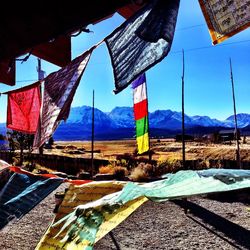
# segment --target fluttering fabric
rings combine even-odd
[[[250,171],[244,170],[237,170],[237,172],[229,170],[225,171],[222,168],[215,173],[210,170],[195,171],[187,170],[178,172],[174,174],[167,174],[165,177],[166,179],[149,183],[143,184],[128,182],[121,191],[116,192],[105,196],[97,200],[79,206],[71,213],[55,223],[55,227],[61,225],[61,230],[57,236],[58,238],[63,232],[65,244],[71,244],[72,241],[76,244],[87,240],[93,242],[93,233],[91,235],[91,240],[86,232],[97,232],[103,221],[105,213],[113,213],[125,204],[141,197],[145,197],[153,201],[159,202],[174,199],[219,192],[223,192],[240,189],[249,188],[250,186]],[[225,181],[225,176],[230,178],[230,182]],[[92,249],[93,245],[89,245],[88,250]],[[218,178],[216,177],[223,175],[223,179]],[[65,230],[67,231],[65,236]]]
[[[70,106],[73,100],[74,95],[79,84],[83,73],[85,69],[90,58],[91,54],[93,50],[96,46],[92,47],[92,48],[73,60],[70,64],[56,72],[52,73],[47,77],[45,78],[44,89],[44,93],[42,109],[42,113],[40,125],[35,136],[33,148],[37,148],[44,144],[52,135],[58,126],[61,120],[65,121],[68,117],[70,110]]]
[[[162,60],[167,55],[170,50],[174,34],[178,12],[179,6],[179,0],[173,0],[169,1],[163,0],[153,0],[131,17],[104,39],[107,45],[111,59],[113,68],[115,83],[115,88],[114,93],[118,93],[128,86],[133,81],[148,69],[150,68]]]
[[[76,238],[76,241],[72,240],[69,244],[65,244],[64,239],[66,232],[61,233],[59,237],[55,237],[61,231],[60,222],[58,226],[55,224],[61,220],[60,219],[69,214],[78,206],[113,194],[122,189],[126,182],[108,181],[104,181],[102,182],[94,182],[80,186],[70,185],[60,206],[53,224],[48,229],[44,236],[40,241],[35,250],[44,250],[51,249],[49,250],[64,249],[71,250],[82,249],[80,250],[88,249],[88,245],[92,245],[113,229],[124,220],[141,205],[148,199],[141,197],[126,204],[115,211],[108,209],[102,216],[102,212],[104,212],[105,208],[100,208],[100,211],[96,210],[95,220],[92,220],[91,216],[83,221],[79,221],[76,230],[86,223],[88,223],[85,231],[81,234],[80,238]]]
[[[9,180],[2,189],[0,193],[0,230],[12,220],[20,218],[27,213],[41,201],[46,197],[64,181],[60,178],[44,178],[39,176],[29,175],[14,173]]]
[[[37,129],[40,113],[41,104],[40,85],[40,81],[33,84],[13,91],[7,92],[8,96],[7,115],[7,128],[25,133],[35,134]]]
[[[8,167],[8,169],[12,172],[20,174],[22,174],[30,176],[35,176],[45,178],[59,178],[63,180],[63,182],[67,182],[76,185],[80,185],[85,184],[93,181],[91,180],[78,180],[59,177],[58,175],[52,173],[36,174],[30,172],[23,169],[19,167],[13,166]]]
[[[134,114],[136,126],[136,138],[137,142],[138,154],[141,154],[148,151],[149,149],[149,144],[148,113],[148,102],[147,98],[146,79],[145,74],[144,74],[139,77],[133,82],[132,83],[133,92]]]
[[[212,42],[214,45],[219,43],[225,40],[250,26],[250,0],[232,0],[228,1],[214,0],[199,0],[202,11],[207,23],[212,40]]]

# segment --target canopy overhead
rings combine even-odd
[[[70,35],[88,25],[102,20],[117,12],[127,18],[140,8],[144,1],[140,0],[136,1],[126,0],[113,0],[103,1],[93,0],[85,5],[84,8],[80,7],[78,2],[74,0],[69,2],[61,2],[57,5],[51,5],[51,1],[44,0],[32,5],[26,1],[17,2],[14,7],[13,2],[9,1],[5,2],[5,7],[1,9],[1,13],[0,32],[1,36],[0,43],[0,82],[10,85],[15,85],[15,70],[13,70],[16,58],[27,53],[30,53],[59,66],[66,66],[71,60],[71,48]]]

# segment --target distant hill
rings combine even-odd
[[[6,124],[4,123],[0,123],[0,134],[5,135],[6,133]]]
[[[133,138],[135,135],[135,127],[134,116],[132,107],[116,107],[110,112],[103,112],[95,107],[94,111],[95,115],[95,140],[107,140],[114,139]],[[55,140],[91,140],[92,114],[92,108],[88,106],[84,106],[71,108],[70,114],[68,119],[66,122],[62,122],[53,136]],[[155,137],[172,137],[178,133],[181,133],[182,116],[181,112],[178,112],[170,110],[157,110],[153,112],[149,112],[149,118],[150,136]],[[230,116],[224,121],[213,119],[207,116],[191,116],[185,115],[185,121],[186,133],[194,135],[201,135],[213,132],[227,128],[234,128],[234,116]],[[238,126],[244,134],[250,134],[250,114],[242,114],[237,114]],[[0,134],[5,134],[6,130],[6,126],[4,123],[0,124]]]

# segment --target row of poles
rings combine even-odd
[[[183,169],[186,169],[185,145],[185,107],[184,103],[185,99],[184,100],[185,80],[184,82],[185,76],[185,59],[184,50],[182,50],[182,78],[181,76],[182,84],[182,165]],[[230,72],[232,89],[233,105],[234,111],[235,131],[234,131],[236,142],[236,155],[237,167],[241,169],[240,154],[239,142],[238,133],[238,128],[237,119],[236,106],[235,99],[234,82],[232,66],[231,57],[229,61],[230,65]],[[93,178],[94,172],[94,100],[95,98],[94,94],[95,94],[93,89],[92,100],[92,125],[91,146],[91,175]],[[41,80],[43,79],[43,75],[44,73],[41,69],[41,60],[42,59],[38,58],[38,65],[37,69],[38,73],[38,79]],[[151,155],[149,149],[149,158],[151,161]]]
[[[236,109],[235,95],[234,86],[234,82],[232,66],[231,58],[229,59],[230,67],[230,72],[231,80],[232,92],[233,102],[234,114],[235,128],[234,132],[236,143],[236,156],[237,168],[241,168],[240,153],[239,143],[238,132],[237,116]],[[185,67],[185,61],[184,50],[182,50],[182,66],[183,64],[182,73],[182,78],[181,76],[182,82],[182,165],[183,169],[186,169],[186,165],[185,148],[185,121],[184,102],[184,87]]]

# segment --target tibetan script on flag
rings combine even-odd
[[[39,120],[41,103],[40,90],[40,81],[33,84],[20,89],[7,92],[8,96],[7,119],[7,128],[25,133],[35,134],[37,129]]]
[[[250,0],[229,0],[225,1],[219,0],[199,0],[200,5],[207,23],[212,40],[214,45],[219,43],[234,35],[250,26]]]
[[[112,62],[115,81],[115,88],[114,93],[118,93],[124,89],[133,81],[143,73],[166,57],[170,50],[175,30],[175,29],[179,6],[179,0],[173,0],[169,1],[163,0],[159,0],[155,1],[152,1],[140,10],[104,39],[107,45]]]
[[[149,143],[148,122],[148,103],[147,98],[146,83],[146,79],[145,74],[143,74],[132,83],[133,92],[134,110],[134,114],[136,125],[136,137],[138,149],[138,153],[141,154],[148,151],[149,149]]]
[[[55,131],[61,120],[65,121],[68,117],[70,110],[70,106],[73,100],[74,95],[78,86],[82,75],[85,69],[90,58],[92,52],[95,46],[80,56],[76,58],[69,64],[65,67],[56,72],[52,73],[47,77],[45,78],[45,82],[43,104],[42,110],[41,123],[37,132],[35,136],[34,143],[34,148],[37,148],[43,145],[52,135],[54,131]]]
[[[78,206],[80,212],[81,210],[78,205],[87,205],[93,201],[97,201],[108,196],[108,195],[118,193],[126,183],[113,182],[94,182],[84,185],[76,186],[78,185],[70,185],[68,190],[59,208],[58,212],[54,221],[38,244],[35,250],[48,250],[46,249],[54,250],[58,249],[73,250],[81,249],[82,250],[93,249],[88,245],[92,245],[116,227],[123,221],[141,205],[148,200],[147,198],[141,197],[125,204],[113,211],[108,213],[101,214],[101,205],[99,208],[100,212],[98,216],[100,220],[104,220],[99,225],[96,223],[90,223],[89,226],[82,224],[83,227],[77,226],[82,238],[82,240],[78,238],[74,241],[73,237],[66,245],[63,241],[67,233],[64,231],[60,233],[62,226],[69,221],[74,212]],[[65,218],[65,220],[55,226],[56,223],[63,218]],[[75,221],[71,221],[70,226],[74,226]],[[86,240],[84,236],[87,236]]]

